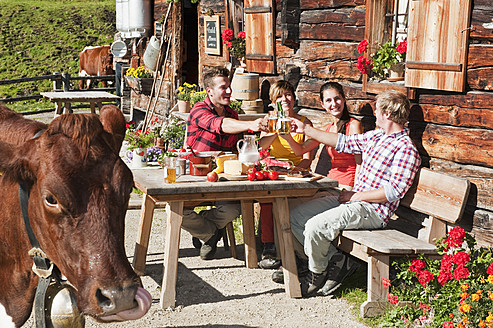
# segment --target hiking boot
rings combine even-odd
[[[301,258],[297,255],[295,256],[298,275],[299,279],[301,279],[308,274],[309,270],[308,269],[308,264],[307,260]],[[272,276],[272,280],[277,283],[283,284],[284,282],[283,271],[283,267],[278,267],[280,268],[273,272]]]
[[[262,258],[260,262],[258,264],[260,268],[265,269],[277,269],[281,265],[281,261],[276,258],[276,251],[275,244],[273,243],[265,243],[264,246],[262,254]]]
[[[212,259],[216,252],[217,248],[217,242],[221,239],[222,235],[220,230],[216,229],[216,231],[213,236],[202,245],[200,249],[200,258],[203,260],[208,260]]]
[[[327,279],[324,286],[321,290],[322,294],[326,295],[330,295],[334,293],[342,284],[343,280],[355,272],[359,268],[360,264],[349,256],[345,254],[338,252],[332,258],[327,270]]]
[[[318,274],[308,270],[308,274],[301,280],[301,292],[303,297],[309,297],[315,295],[318,290],[323,287],[327,279],[328,274],[327,271],[323,271],[322,273]]]

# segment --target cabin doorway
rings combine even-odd
[[[193,84],[198,84],[198,66],[199,62],[198,35],[198,28],[197,30],[198,23],[197,4],[193,4],[188,0],[183,1],[183,11],[183,50],[182,73],[182,82],[187,82]]]

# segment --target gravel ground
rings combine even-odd
[[[219,247],[215,260],[203,261],[198,257],[198,251],[192,246],[191,237],[186,231],[182,230],[180,245],[177,287],[176,308],[163,310],[159,306],[160,287],[162,282],[163,266],[164,233],[166,222],[165,208],[155,210],[148,252],[146,272],[142,279],[144,286],[152,295],[153,303],[149,313],[139,320],[122,323],[100,324],[90,318],[86,319],[86,328],[114,328],[118,327],[133,328],[190,327],[344,327],[366,327],[352,313],[353,306],[341,299],[321,296],[304,299],[293,299],[286,297],[283,286],[271,281],[272,270],[248,269],[244,266],[244,252],[243,245],[236,246],[241,260],[236,260],[230,257],[230,253]],[[140,215],[140,209],[129,209],[126,218],[126,230],[125,243],[129,261],[132,262]],[[53,112],[30,117],[48,122],[53,116]],[[22,327],[35,327],[32,318]]]

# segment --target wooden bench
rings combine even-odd
[[[460,219],[463,213],[471,184],[467,179],[452,176],[427,169],[421,168],[416,177],[413,185],[402,200],[396,214],[384,230],[344,230],[334,242],[339,249],[368,263],[367,284],[367,301],[362,304],[360,310],[360,316],[373,316],[383,311],[382,302],[387,302],[388,289],[383,289],[382,278],[389,278],[389,269],[391,262],[390,257],[413,256],[424,254],[432,257],[437,255],[434,240],[439,239],[447,233],[447,223],[454,224]]]

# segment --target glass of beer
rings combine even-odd
[[[277,111],[269,111],[269,115],[268,122],[269,133],[276,133],[277,131]]]
[[[177,158],[175,157],[168,157],[164,158],[164,182],[167,183],[175,183],[177,178]]]
[[[290,120],[287,118],[280,118],[278,121],[278,126],[277,126],[279,135],[280,134],[286,134],[290,133],[291,128],[290,125]]]

